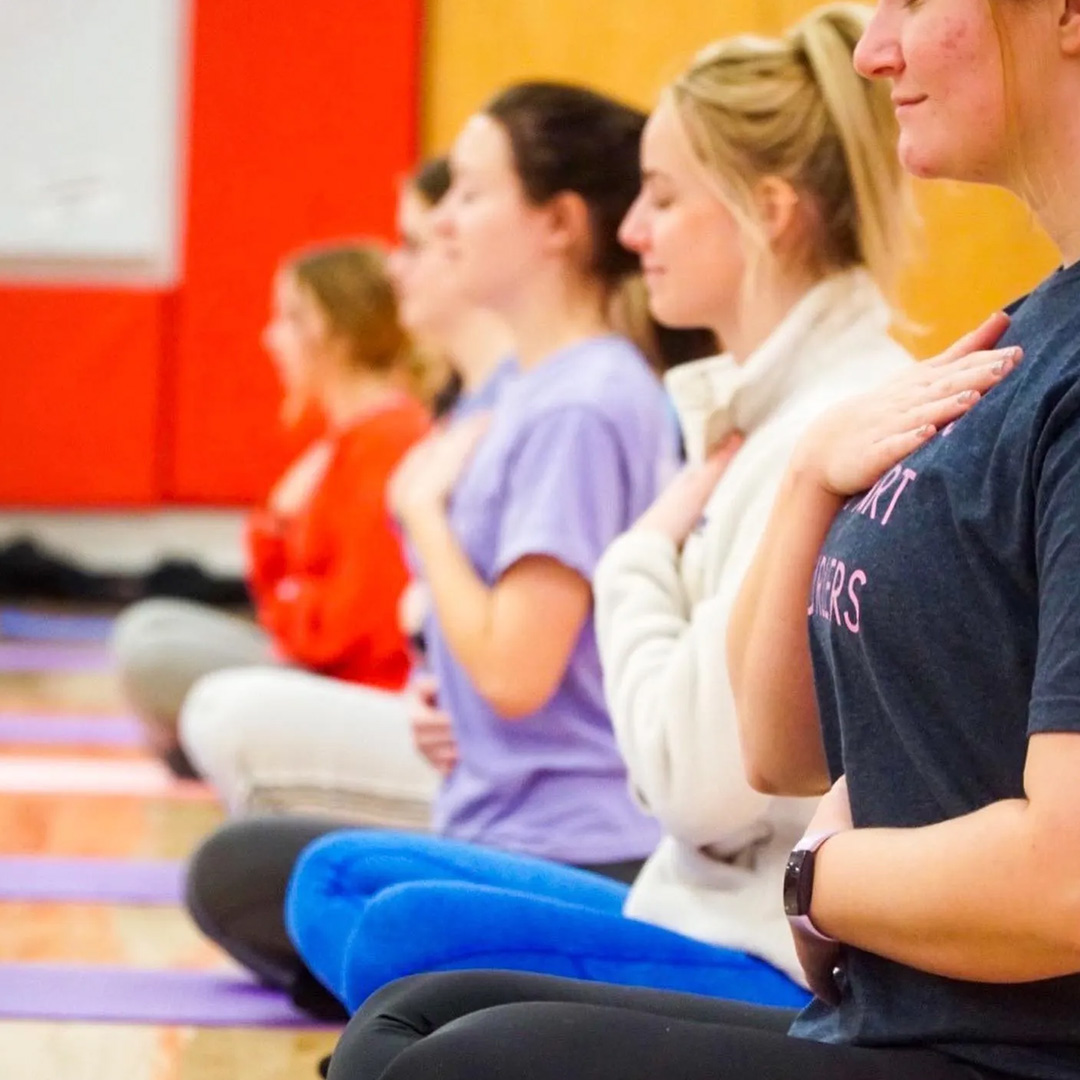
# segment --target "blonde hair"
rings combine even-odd
[[[718,180],[718,188],[752,246],[752,263],[765,256],[768,247],[754,208],[755,186],[765,177],[778,177],[809,198],[819,222],[818,253],[824,272],[864,265],[883,289],[890,291],[903,254],[912,212],[906,181],[896,153],[897,126],[885,83],[865,80],[854,71],[853,52],[872,14],[868,7],[842,2],[817,9],[777,40],[745,35],[718,42],[702,51],[687,71],[666,91],[701,163]]]
[[[346,341],[348,362],[353,370],[397,375],[407,390],[424,401],[430,401],[436,388],[433,384],[437,378],[430,363],[415,346],[399,319],[397,298],[388,273],[384,252],[374,244],[346,243],[309,248],[286,259],[283,268],[294,275],[299,285],[310,292],[324,313],[330,331]]]

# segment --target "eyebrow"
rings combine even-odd
[[[651,180],[660,180],[671,181],[671,177],[659,170],[655,169],[642,169],[641,176],[643,182]]]

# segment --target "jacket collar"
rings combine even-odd
[[[759,426],[800,387],[820,379],[832,369],[850,361],[844,350],[829,347],[834,338],[860,323],[886,334],[890,320],[890,309],[867,271],[859,269],[832,275],[806,292],[767,339],[740,365],[727,353],[681,365],[666,373],[665,383],[679,418],[689,462],[698,462],[733,430],[748,432]]]

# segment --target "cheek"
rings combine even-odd
[[[657,239],[658,249],[662,246],[671,271],[699,291],[716,287],[719,280],[724,280],[738,274],[741,258],[737,232],[733,224],[710,213],[672,215]]]

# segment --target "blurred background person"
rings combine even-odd
[[[407,581],[406,568],[385,503],[387,480],[404,455],[429,430],[428,410],[414,393],[421,385],[415,350],[402,324],[383,254],[371,246],[339,245],[303,251],[285,260],[274,280],[272,317],[262,336],[286,392],[282,413],[287,423],[315,404],[326,419],[326,432],[297,459],[273,488],[265,506],[252,513],[248,529],[248,575],[257,623],[184,601],[152,600],[135,605],[118,620],[112,644],[124,689],[155,745],[178,773],[191,775],[191,766],[178,746],[177,719],[186,694],[201,676],[220,669],[277,663],[307,668],[390,691],[401,690],[409,671],[407,645],[397,621],[397,603]]]

